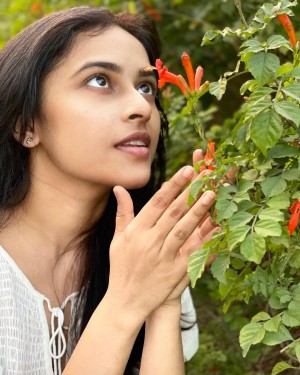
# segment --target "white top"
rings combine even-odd
[[[60,307],[52,307],[48,298],[37,291],[7,252],[0,246],[0,375],[61,375],[61,359],[71,344],[66,342],[63,330],[64,316],[63,310],[67,303],[71,301],[71,314],[78,293],[71,294]],[[196,324],[192,329],[183,332],[183,343],[185,360],[189,360],[198,348],[198,328]],[[183,310],[185,313],[184,320],[195,320],[195,311],[188,287],[182,297]],[[45,304],[51,314],[51,321],[50,334],[45,309]]]

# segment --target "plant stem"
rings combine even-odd
[[[236,7],[237,8],[241,19],[246,28],[248,28],[248,25],[245,19],[242,9],[241,5],[241,1],[239,0],[234,0],[234,3]]]

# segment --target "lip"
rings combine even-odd
[[[151,143],[151,139],[150,135],[146,132],[135,132],[124,138],[116,144],[114,146],[117,150],[139,157],[149,157],[150,153],[150,149],[149,147]],[[134,141],[143,142],[145,146],[131,145],[127,143],[132,142]]]
[[[132,141],[140,141],[144,143],[146,145],[143,147],[149,147],[151,142],[151,138],[149,134],[146,132],[137,132],[133,133],[116,144],[115,143],[115,147],[127,147],[127,145],[126,144]],[[131,146],[129,147],[133,147],[135,146]],[[136,147],[140,147],[142,146],[138,146]]]

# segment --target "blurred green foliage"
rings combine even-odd
[[[75,6],[100,6],[116,11],[142,12],[148,14],[156,24],[162,39],[162,59],[171,71],[182,74],[183,70],[179,59],[184,50],[191,56],[195,66],[200,65],[204,68],[204,80],[217,81],[224,72],[234,70],[236,64],[239,47],[237,40],[230,38],[213,45],[200,47],[203,36],[207,30],[222,29],[228,26],[234,29],[239,27],[241,22],[233,0],[138,0],[134,1],[100,0],[0,0],[0,48],[11,37],[27,25],[53,11]],[[238,335],[241,328],[255,312],[262,309],[261,301],[256,300],[247,305],[235,303],[225,317],[222,311],[222,305],[219,300],[218,285],[207,270],[205,277],[201,280],[193,291],[200,329],[200,350],[186,366],[188,375],[266,375],[270,373],[273,364],[283,358],[274,358],[274,353],[270,350],[257,345],[246,358],[242,358],[242,352],[238,344]],[[175,89],[168,87],[163,93],[163,104],[171,121],[170,134],[167,147],[168,153],[168,174],[170,175],[182,165],[191,161],[192,153],[195,148],[203,146],[200,141],[187,117],[177,116],[184,104],[184,100]],[[201,120],[206,130],[207,140],[211,138],[218,142],[225,139],[233,127],[234,119],[242,101],[239,91],[240,83],[237,79],[228,83],[228,89],[221,102],[208,95],[203,98]],[[251,17],[264,2],[263,0],[243,0],[242,5],[245,18]],[[280,23],[273,22],[264,32],[266,37],[275,33],[283,33]],[[296,30],[300,30],[300,5],[293,9],[295,15],[293,22]],[[270,0],[272,4],[278,3]]]

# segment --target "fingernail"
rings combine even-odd
[[[183,175],[186,178],[190,178],[194,173],[194,168],[190,166],[188,166],[184,168]]]
[[[205,191],[201,198],[201,199],[203,203],[208,205],[214,201],[215,199],[215,195],[214,193],[210,191]]]

